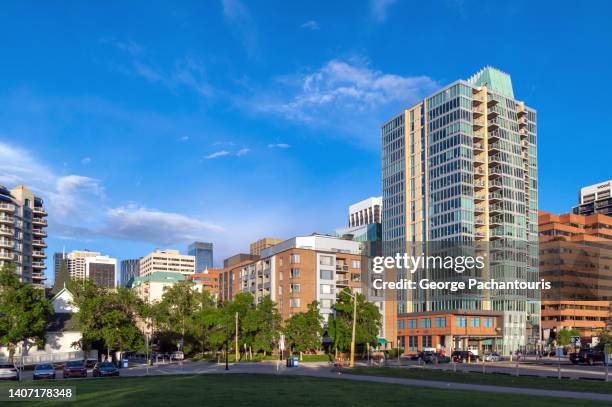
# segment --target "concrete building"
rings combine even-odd
[[[139,264],[140,276],[144,277],[155,272],[176,273],[187,275],[195,273],[195,263],[196,261],[194,256],[180,254],[179,250],[160,250],[158,249],[141,258]]]
[[[357,227],[375,223],[381,223],[383,199],[382,197],[371,197],[369,198],[354,204],[349,207],[349,221],[348,223],[349,227]]]
[[[259,258],[259,255],[249,254],[244,253],[240,253],[229,257],[224,260],[224,269],[232,268],[233,267],[237,265],[246,261],[250,261],[255,260]]]
[[[255,256],[259,256],[262,250],[280,243],[283,242],[283,239],[279,239],[268,237],[257,240],[256,242],[250,244],[250,254]]]
[[[196,272],[201,272],[206,269],[213,267],[213,243],[198,242],[194,242],[188,246],[187,254],[195,257],[195,268]]]
[[[530,281],[537,281],[537,170],[536,149],[537,145],[536,112],[515,98],[510,75],[487,66],[467,80],[457,80],[382,124],[383,238],[385,255],[422,250],[416,247],[418,242],[489,242],[490,246],[500,248],[509,242],[520,242],[529,253],[521,264],[492,263],[487,268],[489,275],[501,281],[519,276]],[[537,299],[529,297],[511,298],[500,296],[484,300],[480,292],[450,299],[446,294],[427,296],[413,291],[399,291],[397,298],[388,298],[397,302],[397,313],[403,317],[412,313],[454,310],[477,311],[497,310],[503,312],[503,353],[508,354],[539,339],[526,337],[534,325],[539,327],[540,305]],[[450,341],[453,349],[461,349],[464,343]],[[489,346],[490,341],[480,341],[480,347]],[[398,271],[397,278],[407,277]],[[388,318],[397,318],[388,312]]]
[[[140,259],[128,259],[120,261],[120,266],[121,280],[120,285],[123,287],[130,287],[130,286],[134,279],[140,275]]]
[[[45,250],[47,246],[45,242],[47,222],[45,218],[47,214],[43,206],[43,199],[34,195],[26,186],[18,186],[10,191],[0,184],[0,267],[7,263],[15,264],[17,274],[21,277],[22,281],[31,283],[38,288],[44,288],[44,283],[46,279],[44,272],[46,268],[45,261],[46,257]]]
[[[165,290],[180,281],[186,280],[186,274],[175,272],[154,271],[147,274],[136,277],[131,285],[132,289],[136,291],[137,295],[145,302],[150,304],[161,301]]]
[[[576,214],[585,215],[600,214],[612,216],[612,180],[607,181],[581,188],[579,195],[579,204],[572,210]]]
[[[85,278],[93,280],[97,285],[105,287],[116,288],[116,278],[117,260],[97,252],[86,250],[76,250],[66,254],[66,261],[69,273],[71,279],[83,279]]]
[[[542,330],[544,339],[553,338],[561,329],[578,329],[585,340],[597,336],[610,325],[612,300],[612,287],[609,283],[612,278],[612,217],[599,214],[585,216],[570,213],[559,215],[540,211],[539,218],[540,248],[540,277],[552,283],[554,291],[542,293]]]
[[[205,290],[209,292],[216,298],[218,298],[219,290],[219,275],[222,271],[222,269],[211,268],[207,268],[201,272],[192,274],[188,276],[188,279],[194,282],[198,290]]]

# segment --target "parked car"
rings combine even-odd
[[[113,363],[109,362],[101,362],[96,364],[93,370],[93,376],[95,377],[116,376],[120,376],[119,370]]]
[[[469,351],[454,351],[451,355],[452,360],[457,363],[463,363],[468,362],[477,361],[478,357],[473,352]]]
[[[184,353],[181,351],[176,351],[171,354],[171,359],[176,360],[184,360]]]
[[[19,371],[15,366],[14,364],[10,363],[0,363],[0,379],[5,380],[19,380]]]
[[[33,374],[33,380],[44,379],[56,379],[56,373],[53,364],[47,363],[45,364],[37,364],[34,369]]]
[[[503,360],[502,356],[497,353],[493,352],[491,353],[485,354],[482,359],[487,362],[495,362]]]
[[[86,365],[84,361],[69,361],[64,365],[63,374],[63,378],[76,377],[87,377],[87,369]]]
[[[605,357],[604,353],[600,347],[593,348],[585,348],[581,349],[577,352],[570,353],[570,361],[574,364],[585,363],[589,365],[592,365],[599,362],[604,363],[605,361]]]
[[[87,368],[90,369],[94,367],[98,362],[99,361],[95,358],[87,358],[85,362]]]

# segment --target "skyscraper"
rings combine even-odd
[[[537,209],[536,112],[515,98],[510,75],[490,67],[486,67],[468,79],[454,82],[397,115],[382,125],[383,236],[384,250],[388,253],[408,251],[417,242],[455,242],[475,243],[486,242],[490,246],[499,248],[509,242],[522,243],[529,254],[516,264],[489,264],[488,271],[491,276],[506,279],[518,276],[530,280],[537,279]],[[526,296],[485,298],[478,295],[461,299],[445,297],[410,298],[410,293],[398,292],[397,313],[402,314],[455,310],[470,310],[503,312],[503,332],[498,342],[506,354],[527,345],[529,332],[539,333],[539,302]],[[422,337],[417,342],[431,345],[438,340],[455,349],[465,349],[473,338],[455,338],[451,336],[438,338]],[[490,346],[490,342],[481,339],[476,346]],[[407,337],[397,337],[401,342]]]
[[[612,216],[612,180],[607,181],[581,188],[579,195],[579,204],[572,210],[576,214],[585,215],[600,214]]]
[[[18,186],[10,191],[0,184],[0,267],[6,263],[13,263],[16,268],[16,273],[21,277],[22,281],[29,282],[42,289],[46,278],[44,274],[46,254],[44,250],[47,246],[44,240],[48,233],[44,230],[47,226],[47,221],[43,218],[48,215],[43,206],[43,199],[34,195],[26,186]]]
[[[207,268],[213,268],[213,243],[198,242],[194,242],[188,246],[188,255],[195,257],[196,261],[195,268],[196,266],[196,272],[200,272]]]
[[[71,279],[80,279],[87,278],[93,280],[97,285],[112,288],[116,287],[116,271],[117,263],[116,259],[101,255],[101,253],[87,250],[76,250],[66,254],[66,262]]]
[[[120,262],[121,275],[120,279],[120,283],[122,287],[128,287],[134,279],[140,275],[139,270],[139,259],[127,259]]]

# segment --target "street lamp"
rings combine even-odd
[[[229,354],[229,323],[230,322],[226,321],[226,343],[225,362],[225,369],[226,371],[229,370],[229,358],[228,360]]]

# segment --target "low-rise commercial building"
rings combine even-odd
[[[222,269],[211,268],[207,268],[201,272],[192,274],[188,276],[188,279],[194,282],[198,290],[205,290],[209,292],[216,298],[218,298],[219,290],[219,275],[222,271]]]
[[[132,284],[132,288],[143,301],[150,304],[161,301],[166,290],[178,282],[186,280],[186,276],[184,274],[173,272],[167,272],[155,271],[145,275],[139,276],[135,278]]]

